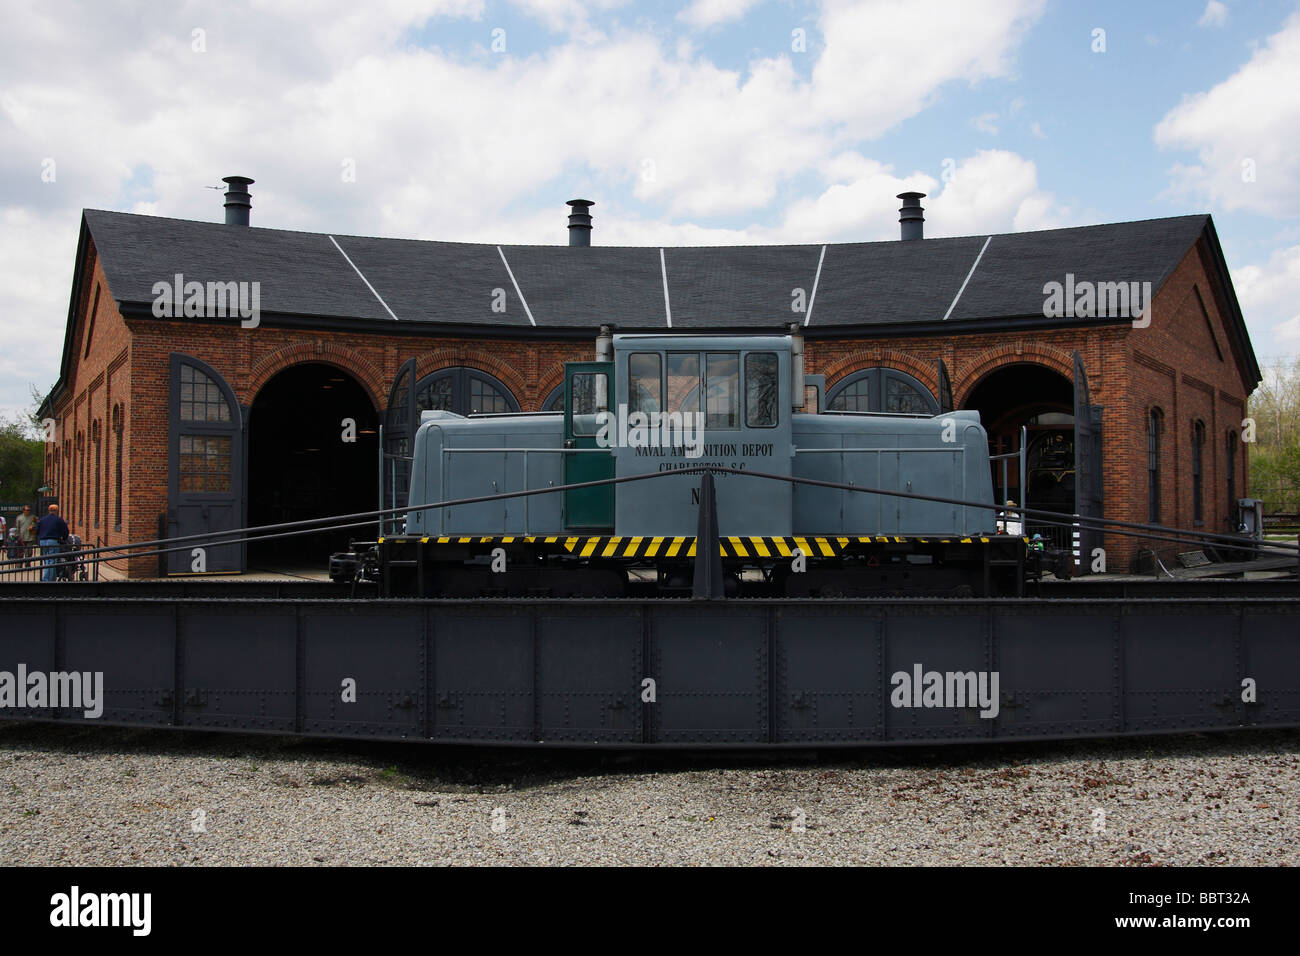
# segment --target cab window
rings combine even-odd
[[[666,410],[670,413],[677,412],[694,413],[700,411],[700,354],[695,352],[669,352],[667,358],[667,376],[665,400]]]
[[[608,380],[605,372],[579,372],[572,375],[572,431],[574,436],[593,436],[597,434],[603,421],[602,413],[606,411],[606,397],[608,393]]]
[[[740,390],[739,385],[739,353],[706,353],[706,428],[734,429],[739,427]]]
[[[774,427],[778,422],[778,358],[776,353],[766,352],[747,353],[745,360],[746,424],[750,427]]]
[[[634,353],[629,356],[629,412],[639,412],[650,413],[659,412],[662,408],[661,356],[657,353]]]

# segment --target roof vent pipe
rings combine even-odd
[[[582,199],[574,199],[566,203],[573,208],[568,220],[569,240],[569,247],[587,247],[591,246],[592,217],[587,211],[595,202]]]
[[[924,211],[920,204],[920,199],[924,198],[926,194],[918,192],[903,192],[896,197],[904,201],[900,211],[901,240],[919,240],[923,238]]]
[[[251,197],[247,188],[255,180],[242,176],[223,177],[223,182],[227,183],[229,188],[225,195],[225,224],[248,227],[251,205]]]

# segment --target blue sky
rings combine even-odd
[[[219,221],[221,175],[254,176],[253,225],[397,237],[564,244],[566,198],[595,199],[595,243],[631,245],[854,241],[897,237],[897,191],[927,191],[927,236],[966,235],[1208,212],[1213,214],[1258,355],[1267,365],[1300,352],[1300,4],[1225,0],[1070,3],[1045,0],[698,0],[681,4],[624,0],[332,0],[164,4],[16,2],[0,44],[0,239],[0,412],[26,406],[30,383],[46,389],[56,380],[81,208],[92,207]]]

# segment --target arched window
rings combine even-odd
[[[124,419],[124,405],[118,402],[113,411],[112,427],[116,442],[115,469],[115,495],[114,530],[121,531],[122,521],[123,463]]]
[[[564,383],[562,382],[548,394],[541,407],[542,411],[564,411]]]
[[[101,481],[102,445],[101,424],[100,419],[95,419],[92,423],[91,430],[92,442],[94,446],[94,491],[93,514],[93,526],[98,529],[100,518],[101,492],[102,492]]]
[[[1228,525],[1230,531],[1236,531],[1237,515],[1237,509],[1235,471],[1236,453],[1238,439],[1235,432],[1229,431],[1227,435],[1226,456],[1227,482],[1226,486]]]
[[[180,419],[186,422],[230,422],[231,412],[218,384],[198,369],[188,364],[181,364],[180,369]]]
[[[86,445],[84,432],[78,431],[76,437],[77,484],[76,497],[77,512],[79,519],[78,523],[84,526],[86,519],[86,470],[85,466],[86,454]]]
[[[921,382],[907,373],[892,368],[876,367],[855,372],[840,380],[828,393],[826,406],[828,410],[839,411],[904,413],[936,415],[940,411],[938,401]]]
[[[416,385],[416,405],[421,410],[446,410],[461,414],[517,412],[521,408],[507,387],[488,373],[471,367],[454,367],[439,370],[419,380]]]
[[[63,497],[63,507],[65,514],[72,515],[71,500],[73,476],[74,475],[72,454],[73,444],[71,438],[65,438],[63,444],[63,452],[62,461],[57,488],[59,492]],[[60,428],[60,433],[68,434],[63,430],[67,423],[65,419]]]
[[[1203,525],[1203,455],[1205,440],[1205,424],[1198,420],[1192,423],[1192,442],[1191,446],[1192,456],[1193,510],[1194,525]]]
[[[1149,485],[1149,522],[1157,525],[1160,521],[1160,477],[1159,473],[1160,453],[1160,435],[1163,428],[1163,415],[1160,409],[1152,408],[1148,417],[1148,463]]]

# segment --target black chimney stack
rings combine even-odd
[[[251,205],[251,197],[247,188],[255,180],[242,176],[229,176],[223,178],[223,182],[228,183],[229,189],[225,194],[225,224],[248,227]]]
[[[918,192],[903,192],[896,197],[904,201],[900,210],[901,240],[918,240],[923,239],[923,230],[924,216],[920,201],[926,194]]]
[[[575,199],[566,202],[573,210],[569,216],[568,226],[569,232],[569,247],[587,247],[591,246],[592,217],[587,211],[595,202],[582,199]]]

